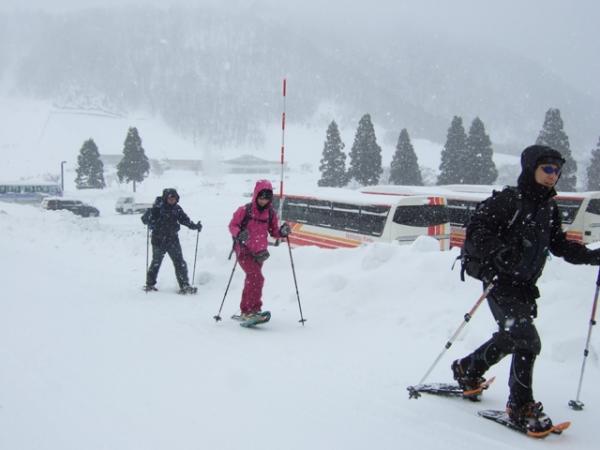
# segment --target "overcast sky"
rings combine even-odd
[[[230,11],[255,8],[270,11],[283,21],[296,19],[310,26],[310,22],[322,24],[332,22],[336,24],[336,34],[351,33],[356,35],[356,30],[369,30],[376,33],[405,25],[443,35],[449,35],[502,47],[518,54],[532,58],[580,88],[581,92],[591,92],[600,97],[600,43],[597,30],[600,13],[600,0],[498,0],[494,2],[487,0],[372,0],[368,2],[356,2],[345,0],[91,0],[0,0],[0,11],[20,9],[40,9],[57,12],[94,7],[114,7],[130,4],[164,7],[175,5],[211,5]]]

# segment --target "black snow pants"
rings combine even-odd
[[[157,276],[163,259],[167,252],[174,265],[176,277],[180,288],[182,288],[189,285],[188,272],[187,265],[183,257],[182,251],[178,235],[175,233],[166,235],[153,235],[151,240],[153,252],[152,261],[148,270],[146,282],[148,286],[154,286],[157,280]]]
[[[505,288],[501,286],[496,286],[488,297],[488,303],[492,313],[498,325],[498,331],[494,333],[490,339],[461,361],[469,373],[475,376],[481,376],[491,367],[507,355],[512,353],[512,360],[509,379],[510,397],[509,401],[514,405],[522,405],[533,400],[532,379],[535,360],[541,349],[541,343],[539,335],[533,322],[537,314],[537,307],[535,297],[529,289],[519,290],[513,287]]]

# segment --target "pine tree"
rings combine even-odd
[[[323,155],[319,169],[321,173],[321,178],[318,182],[318,186],[341,187],[347,185],[347,176],[345,166],[346,155],[342,151],[345,146],[341,139],[338,127],[335,121],[332,121],[328,127],[323,150]]]
[[[437,182],[438,185],[449,184],[464,184],[464,175],[467,158],[466,142],[467,138],[463,125],[462,118],[458,116],[454,116],[447,134],[446,142],[443,150],[441,154],[440,172]]]
[[[421,172],[418,164],[418,160],[406,129],[402,129],[400,133],[394,156],[391,163],[389,182],[398,185],[405,185],[422,186],[423,184]]]
[[[464,181],[465,184],[482,184],[486,185],[493,184],[499,175],[492,157],[493,153],[490,137],[486,134],[484,124],[477,116],[472,122],[466,142],[467,156]]]
[[[560,152],[566,161],[562,168],[561,176],[557,184],[557,190],[568,191],[576,191],[576,179],[577,166],[576,161],[573,159],[570,148],[569,139],[563,128],[563,123],[559,109],[550,108],[546,113],[543,127],[536,141],[536,144],[548,146]]]
[[[349,176],[353,178],[363,186],[374,185],[378,184],[381,175],[383,171],[382,167],[381,148],[377,143],[374,128],[369,114],[366,114],[360,119],[350,154],[351,162],[350,160]]]
[[[84,142],[78,156],[78,166],[76,170],[77,175],[75,181],[77,189],[102,189],[106,186],[104,178],[104,169],[97,146],[91,138]]]
[[[126,182],[133,181],[133,192],[136,192],[136,182],[142,182],[144,178],[148,175],[150,168],[149,162],[142,145],[141,139],[136,128],[130,127],[124,143],[123,157],[117,166],[117,175],[121,183],[124,179]]]
[[[600,190],[600,137],[598,143],[596,147],[592,152],[592,158],[590,164],[587,169],[587,191],[596,191]]]

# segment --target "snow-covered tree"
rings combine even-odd
[[[350,154],[351,162],[350,160],[349,176],[353,178],[359,183],[365,186],[378,184],[381,175],[383,171],[382,167],[381,148],[377,143],[374,128],[369,114],[366,114],[360,119]]]
[[[466,143],[467,153],[467,159],[465,168],[464,179],[464,184],[483,184],[487,185],[492,184],[496,181],[498,174],[493,158],[493,151],[491,141],[485,130],[485,126],[478,116],[473,121],[470,128]]]
[[[560,152],[566,161],[562,169],[561,176],[557,184],[557,190],[568,191],[576,191],[576,179],[577,164],[572,156],[570,148],[569,139],[563,128],[563,121],[561,117],[560,110],[555,108],[550,108],[546,113],[543,127],[536,141],[536,144],[548,146]]]
[[[463,125],[462,117],[454,116],[447,134],[446,142],[443,150],[441,154],[440,172],[437,182],[438,185],[449,184],[464,184],[464,176],[467,157],[466,144],[467,137]]]
[[[318,182],[318,186],[340,187],[345,186],[348,180],[345,165],[346,156],[343,150],[345,146],[341,139],[338,127],[335,121],[332,121],[328,127],[319,169],[321,173],[321,178]]]
[[[594,150],[592,150],[592,156],[590,164],[587,169],[587,191],[596,191],[600,190],[600,137],[598,143]]]
[[[422,177],[417,158],[408,133],[406,129],[402,129],[400,133],[395,153],[392,160],[391,164],[389,182],[398,185],[410,185],[419,186],[423,185]]]
[[[144,178],[149,174],[150,166],[148,159],[142,146],[142,142],[137,130],[135,127],[130,127],[124,143],[123,157],[117,166],[117,175],[120,182],[126,182],[133,181],[133,192],[136,192],[136,182],[142,182]]]
[[[102,189],[106,186],[104,178],[104,169],[97,146],[92,138],[90,138],[84,142],[78,156],[78,166],[76,170],[77,175],[75,181],[77,189]]]

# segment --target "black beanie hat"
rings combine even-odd
[[[524,149],[521,156],[521,164],[523,172],[528,172],[533,173],[540,164],[554,164],[560,167],[564,165],[565,161],[561,154],[556,150],[555,150],[550,147],[542,145],[533,145]]]

